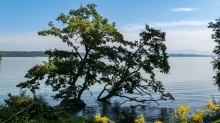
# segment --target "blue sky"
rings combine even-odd
[[[97,6],[97,10],[103,17],[108,18],[110,22],[116,22],[117,29],[123,34],[125,39],[130,40],[139,40],[139,34],[144,28],[146,23],[155,29],[159,29],[166,32],[166,43],[168,50],[173,50],[192,49],[200,51],[212,51],[215,45],[216,45],[211,38],[212,30],[207,28],[209,22],[214,21],[215,19],[220,17],[220,0],[137,0],[139,1],[133,0],[0,0],[0,50],[5,51],[42,51],[55,48],[62,49],[66,49],[66,45],[61,42],[58,38],[48,36],[48,37],[37,36],[37,32],[49,28],[47,24],[51,21],[55,22],[55,20],[61,13],[68,14],[70,9],[79,9],[81,2],[84,7],[89,3],[95,3]],[[61,26],[61,24],[56,22],[57,26]]]

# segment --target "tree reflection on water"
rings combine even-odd
[[[141,114],[143,114],[145,118],[145,121],[149,122],[153,122],[157,120],[164,121],[162,122],[166,121],[170,114],[172,113],[173,109],[171,108],[151,106],[148,104],[143,105],[127,106],[118,106],[118,103],[100,102],[96,102],[96,105],[94,105],[86,106],[85,108],[81,109],[68,109],[68,111],[74,114],[85,117],[86,118],[90,118],[94,117],[97,113],[99,113],[103,116],[107,116],[108,117],[112,120],[117,122],[121,121],[120,122],[134,121],[137,116]]]

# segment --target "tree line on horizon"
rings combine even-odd
[[[2,58],[3,57],[47,57],[49,56],[45,54],[44,51],[1,51]]]
[[[44,51],[0,51],[0,57],[48,57],[48,55],[44,53],[46,52]],[[168,54],[169,57],[213,57],[213,55],[205,55],[189,54],[175,54],[171,53],[173,54]],[[78,52],[83,56],[85,56],[85,52]]]

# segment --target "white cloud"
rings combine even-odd
[[[202,20],[204,21],[196,20],[189,21],[185,20],[180,20],[182,21],[178,21],[166,22],[156,22],[150,23],[148,24],[152,26],[155,27],[153,26],[160,27],[164,27],[179,26],[199,26],[206,25],[211,21],[209,20]]]
[[[178,50],[189,49],[193,49],[199,51],[212,51],[214,48],[216,44],[211,38],[211,34],[214,32],[210,31],[212,30],[207,28],[208,29],[197,29],[199,30],[191,29],[177,29],[173,30],[167,29],[164,30],[164,28],[162,31],[166,32],[166,39],[165,43],[169,51],[170,50]],[[130,41],[138,40],[140,39],[139,35],[140,31],[135,31],[137,32],[124,32],[123,34],[126,40],[132,40]]]
[[[122,28],[122,30],[130,32],[144,29],[145,27],[145,25],[143,24],[127,24],[129,25],[124,25]]]
[[[200,51],[211,51],[213,50],[215,45],[216,45],[212,39],[211,38],[212,30],[205,27],[206,28],[200,29],[196,29],[192,28],[184,29],[183,28],[179,29],[175,29],[166,28],[161,30],[165,32],[166,32],[166,41],[165,43],[169,51],[170,50],[177,50],[188,49],[192,49]],[[1,33],[0,31],[0,50],[7,51],[44,51],[48,49],[52,49],[56,48],[64,50],[68,50],[69,49],[66,44],[62,42],[59,38],[50,36],[38,36],[37,33],[31,33],[13,34],[9,34]],[[125,39],[130,41],[139,40],[139,34],[141,31],[146,26],[143,24],[130,24],[129,26],[125,26],[123,31],[121,31]],[[79,51],[83,51],[83,49],[79,49]]]
[[[195,11],[197,9],[193,8],[190,8],[183,7],[179,8],[174,8],[170,9],[171,11],[178,12],[184,12]]]
[[[201,26],[208,25],[209,22],[211,22],[211,20],[180,20],[182,21],[178,21],[164,22],[147,22],[149,26],[154,27],[170,27],[185,26]],[[145,24],[137,23],[133,24],[128,24],[123,26],[122,29],[122,30],[130,32],[133,32],[139,30],[143,30],[145,28]]]
[[[166,33],[166,44],[169,50],[173,50],[188,49],[192,49],[200,51],[211,51],[213,50],[215,45],[216,45],[212,39],[211,38],[212,31],[209,29],[202,29],[198,30],[169,30],[165,31]]]
[[[189,49],[193,49],[199,51],[212,51],[214,48],[216,44],[214,42],[211,38],[212,30],[207,28],[208,22],[212,21],[210,20],[191,20],[193,21],[187,20],[182,20],[182,21],[162,22],[148,22],[149,26],[157,29],[161,29],[162,31],[166,32],[166,41],[165,43],[169,51],[170,50],[176,50]],[[139,34],[143,29],[144,31],[145,24],[139,24],[135,23],[137,24],[129,24],[122,27],[123,32],[122,30],[124,36],[126,40],[139,40]],[[195,27],[199,27],[200,28],[195,28]],[[171,28],[174,27],[176,28]]]

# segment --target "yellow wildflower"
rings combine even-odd
[[[218,110],[220,109],[220,106],[216,104],[213,104],[211,100],[208,100],[206,105],[208,108],[207,112],[214,113]]]
[[[198,122],[199,123],[203,123],[203,117],[204,111],[197,110],[195,114],[194,113],[192,117],[193,119],[193,120]]]
[[[178,108],[177,111],[174,112],[176,113],[182,118],[186,118],[186,114],[189,110],[190,112],[190,105],[186,106],[188,107],[184,107],[184,105],[183,105],[178,104]]]
[[[139,123],[141,122],[137,119],[135,119],[135,123]]]
[[[95,120],[101,119],[100,118],[100,113],[98,113],[97,115],[96,113]]]
[[[164,123],[162,122],[158,120],[157,120],[153,123]]]
[[[110,119],[105,116],[103,117],[102,118],[99,112],[98,114],[96,114],[95,118],[95,122],[102,123],[114,123],[114,122],[110,120]]]
[[[140,115],[140,117],[139,115],[137,119],[135,119],[135,123],[145,123],[145,120],[143,115]]]

